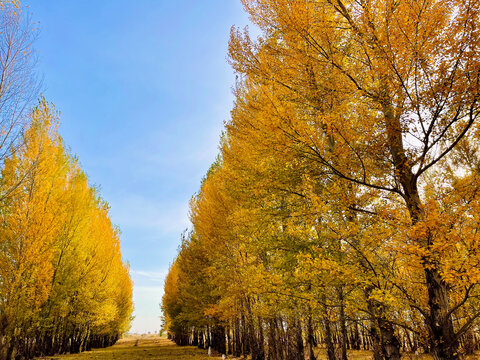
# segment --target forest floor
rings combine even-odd
[[[213,356],[209,357],[206,350],[201,350],[195,347],[179,347],[169,340],[158,337],[131,337],[118,341],[116,345],[103,349],[97,349],[79,354],[48,357],[41,358],[41,360],[220,360],[222,357]],[[349,351],[348,358],[351,360],[368,360],[373,358],[370,351]],[[405,354],[401,359],[410,360],[429,360],[433,358],[426,355],[411,355]],[[319,348],[318,360],[322,360],[326,359],[325,351]],[[479,355],[466,358],[470,360],[480,359],[480,353]]]

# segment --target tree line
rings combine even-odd
[[[221,140],[219,156],[203,180],[190,205],[192,230],[183,235],[181,247],[166,279],[163,301],[164,325],[171,337],[179,344],[209,345],[221,353],[251,355],[253,360],[316,359],[319,344],[326,348],[328,360],[347,359],[347,349],[371,349],[375,360],[399,359],[404,352],[429,352],[436,359],[455,360],[479,347],[480,289],[480,154],[479,150],[480,32],[479,25],[480,1],[328,0],[241,0],[252,21],[262,34],[253,40],[247,30],[232,28],[228,56],[238,78],[234,87],[235,103]]]
[[[40,86],[35,66],[36,60],[33,45],[36,35],[36,30],[18,1],[0,1],[0,319],[0,360],[27,359],[32,357],[87,350],[91,348],[112,345],[129,327],[132,310],[132,286],[128,264],[122,260],[118,230],[110,221],[108,204],[101,198],[97,189],[90,184],[76,157],[69,152],[58,133],[58,114],[46,100],[38,95]]]

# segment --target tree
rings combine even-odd
[[[293,139],[300,156],[329,169],[329,174],[359,185],[378,199],[386,195],[401,198],[410,217],[410,229],[428,226],[421,190],[425,175],[438,168],[442,160],[451,156],[453,150],[465,136],[478,128],[479,65],[477,24],[479,3],[475,1],[427,2],[410,2],[274,1],[243,1],[252,19],[263,31],[265,37],[255,44],[247,37],[233,31],[230,52],[235,69],[253,84],[269,84],[277,90],[274,96],[286,110],[277,106],[274,110],[277,114],[274,126],[285,135],[272,143],[281,149],[285,138]],[[414,241],[423,252],[421,258],[428,301],[428,313],[424,313],[432,350],[439,359],[453,359],[458,357],[457,340],[463,328],[455,330],[451,315],[459,303],[450,304],[451,294],[438,259],[432,251],[438,239],[425,230],[422,236],[409,237],[404,232],[404,242]],[[265,123],[255,123],[260,129]],[[316,96],[310,96],[313,88]]]
[[[19,137],[23,128],[27,125],[31,108],[39,93],[39,82],[36,72],[36,55],[33,46],[37,32],[29,17],[21,7],[19,1],[1,1],[0,20],[0,130],[0,161],[3,161],[18,144]],[[1,196],[8,195],[8,191]]]
[[[9,196],[3,200],[0,215],[0,233],[2,240],[0,247],[0,359],[29,358],[39,355],[81,351],[90,348],[111,345],[128,329],[132,307],[132,286],[128,266],[121,259],[118,229],[111,224],[108,214],[108,206],[90,186],[76,159],[67,153],[57,132],[57,117],[45,100],[41,100],[32,113],[31,126],[23,133],[22,145],[13,154],[6,158],[0,184],[3,189],[12,189]]]

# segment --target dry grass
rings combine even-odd
[[[120,340],[112,347],[101,349],[97,349],[79,354],[49,357],[41,358],[44,360],[208,360],[220,360],[222,357],[208,357],[206,350],[201,350],[195,347],[178,347],[172,342],[166,339],[157,337],[143,338],[129,338]]]
[[[372,353],[369,351],[360,351],[348,350],[348,360],[369,360],[373,359]],[[417,355],[413,354],[402,354],[402,360],[433,360],[432,356],[424,354]],[[317,356],[317,360],[327,360],[326,351],[320,348]],[[480,354],[475,354],[464,359],[466,360],[480,360]]]
[[[172,342],[164,338],[151,336],[147,337],[129,337],[118,341],[116,345],[112,347],[104,349],[99,349],[79,354],[40,358],[44,360],[219,360],[222,358],[213,356],[208,357],[207,352],[194,347],[178,347]],[[372,359],[372,354],[368,351],[349,351],[348,356],[349,360],[368,360]],[[432,360],[432,357],[428,355],[421,355],[405,354],[401,359],[408,360]],[[326,354],[324,349],[319,349],[317,360],[326,360]],[[469,360],[480,360],[480,354],[466,358]]]

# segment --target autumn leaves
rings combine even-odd
[[[244,0],[245,7],[263,35],[254,42],[247,33],[233,29],[229,48],[231,63],[240,77],[235,89],[236,102],[222,142],[220,156],[207,175],[191,205],[193,230],[187,237],[166,281],[164,303],[167,328],[179,343],[210,341],[221,352],[250,353],[254,358],[287,359],[301,358],[305,352],[313,360],[317,341],[325,343],[330,359],[346,357],[346,348],[370,348],[376,359],[400,359],[400,351],[429,351],[438,359],[454,359],[472,349],[473,330],[480,314],[478,303],[479,228],[479,182],[478,125],[480,86],[479,21],[480,2],[333,1]]]
[[[128,328],[132,310],[132,285],[127,264],[122,261],[118,230],[110,222],[107,203],[101,199],[96,189],[90,185],[77,160],[66,148],[57,131],[58,119],[53,107],[42,98],[32,110],[30,99],[35,96],[35,76],[32,70],[31,28],[25,26],[21,11],[7,4],[1,11],[0,61],[3,74],[0,84],[1,136],[2,162],[0,184],[0,359],[22,359],[68,352],[78,352],[90,348],[110,345]]]
[[[132,309],[131,294],[132,285],[127,266],[121,259],[118,230],[112,226],[108,216],[108,206],[90,186],[76,159],[67,152],[57,131],[56,115],[44,99],[31,113],[31,121],[22,136],[21,145],[5,160],[2,175],[2,193],[8,193],[2,201],[0,229],[2,244],[0,255],[0,303],[2,352],[0,357],[8,359],[17,356],[31,357],[40,354],[53,354],[61,352],[77,352],[90,347],[111,344],[128,328]]]

